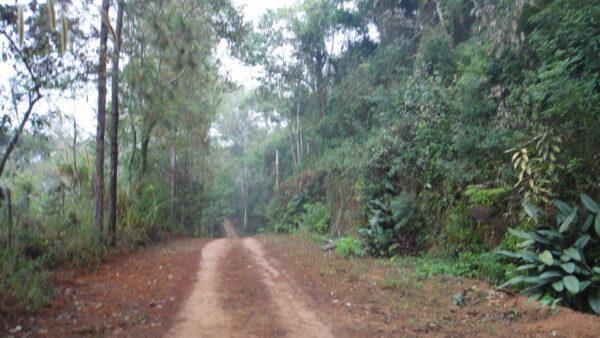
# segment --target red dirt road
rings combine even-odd
[[[173,337],[269,337],[285,336],[289,337],[324,338],[332,337],[330,328],[303,301],[306,297],[292,285],[292,281],[279,273],[267,260],[260,242],[253,238],[238,239],[234,228],[231,223],[226,221],[224,225],[226,234],[232,238],[215,240],[206,245],[202,251],[200,266],[196,283],[191,294],[180,312],[177,323],[166,336]],[[225,276],[233,272],[235,277],[231,279],[219,280],[219,276]],[[228,303],[237,294],[243,296]],[[242,307],[237,307],[235,303],[246,304]]]
[[[600,317],[563,309],[555,316],[537,306],[494,291],[483,282],[443,276],[420,280],[403,267],[378,260],[345,260],[322,252],[317,244],[297,236],[250,238],[238,238],[232,223],[227,223],[224,230],[231,238],[213,240],[195,239],[180,239],[129,255],[108,260],[94,273],[60,272],[55,275],[59,286],[56,298],[48,308],[32,316],[12,321],[0,329],[0,336],[33,337],[327,337],[477,336],[578,337],[597,337],[600,330]],[[461,290],[469,290],[463,307],[452,306],[452,296]]]

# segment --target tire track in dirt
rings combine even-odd
[[[232,241],[232,248],[219,267],[219,284],[218,289],[220,297],[220,305],[230,318],[230,326],[227,337],[284,337],[289,332],[282,327],[277,311],[272,302],[272,295],[267,285],[263,282],[260,270],[248,251],[243,246],[241,240]]]
[[[218,265],[220,261],[227,253],[230,248],[230,242],[226,239],[218,239],[209,243],[203,248],[201,256],[200,267],[197,273],[197,281],[191,294],[185,303],[178,317],[178,322],[165,337],[222,337],[227,336],[228,329],[231,325],[229,318],[220,306],[218,292],[216,286],[219,281],[217,277]]]
[[[275,268],[268,262],[263,249],[259,241],[253,238],[247,238],[243,240],[244,247],[252,254],[252,258],[261,268],[261,274],[264,282],[269,288],[276,306],[283,325],[288,331],[288,337],[321,338],[325,338],[332,337],[331,328],[321,321],[322,316],[319,316],[313,311],[302,301],[305,297]]]
[[[194,289],[179,314],[177,323],[166,336],[171,337],[280,337],[325,338],[332,337],[331,329],[321,321],[320,317],[303,302],[304,297],[299,290],[268,261],[260,242],[253,238],[238,239],[235,229],[231,222],[225,221],[223,225],[227,239],[215,240],[203,247],[197,279]]]

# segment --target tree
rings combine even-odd
[[[117,181],[118,177],[117,173],[118,169],[119,140],[118,136],[119,130],[119,63],[121,47],[121,37],[123,21],[124,1],[120,0],[118,3],[117,18],[115,33],[114,47],[112,59],[112,80],[111,89],[112,93],[111,97],[112,101],[110,147],[110,172],[109,195],[109,222],[108,226],[109,240],[109,245],[114,246],[116,243],[116,225],[117,221],[116,217],[117,195]]]
[[[101,21],[99,59],[98,70],[98,100],[97,117],[96,140],[96,167],[95,196],[94,225],[99,231],[101,237],[103,236],[104,220],[104,163],[106,104],[106,100],[107,90],[106,86],[107,78],[106,70],[108,49],[107,48],[109,17],[110,0],[103,0],[100,15]]]

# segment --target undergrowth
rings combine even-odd
[[[503,282],[507,277],[511,276],[515,268],[513,265],[506,265],[500,262],[498,256],[491,253],[477,254],[466,252],[455,258],[441,257],[436,257],[429,255],[425,255],[417,257],[396,257],[392,259],[397,261],[401,265],[409,267],[413,269],[415,276],[423,278],[428,278],[439,275],[444,275],[461,277],[474,278],[487,281],[494,285]]]
[[[340,256],[346,258],[354,258],[363,257],[365,252],[364,248],[360,241],[351,236],[347,236],[341,238],[336,241],[336,245],[335,252]]]

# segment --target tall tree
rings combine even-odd
[[[100,232],[102,238],[104,223],[104,156],[106,101],[107,90],[106,86],[107,78],[106,70],[107,60],[107,48],[109,16],[109,12],[110,0],[103,0],[101,10],[100,48],[99,53],[98,78],[98,98],[97,119],[96,142],[96,170],[95,193],[94,225]]]
[[[112,102],[111,121],[110,150],[110,171],[109,194],[109,222],[108,226],[109,238],[109,245],[114,246],[116,243],[116,214],[117,192],[118,149],[119,143],[118,137],[119,127],[119,67],[121,44],[121,35],[123,22],[124,2],[121,0],[118,3],[117,17],[113,56],[112,57],[112,69],[111,98]]]

